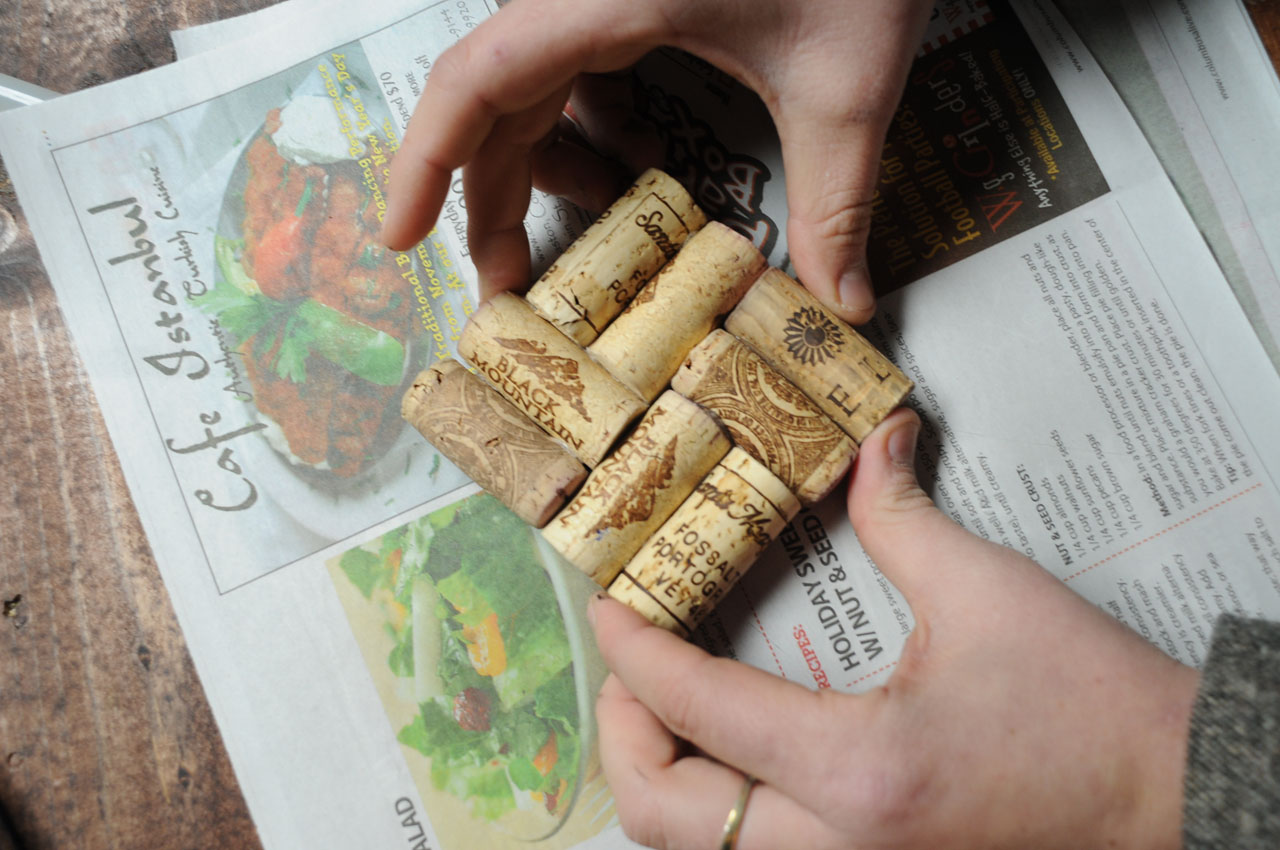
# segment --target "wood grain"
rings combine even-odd
[[[1262,42],[1276,69],[1280,74],[1280,0],[1246,0],[1246,7],[1259,33]]]
[[[0,621],[0,825],[9,828],[13,844],[22,848],[261,847],[140,524],[96,403],[4,171],[0,165],[0,390],[6,402],[0,410],[0,581],[5,616]],[[167,31],[270,5],[262,0],[205,0],[85,2],[15,0],[0,11],[0,71],[57,91],[71,91],[156,67],[174,59]]]

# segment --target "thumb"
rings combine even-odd
[[[852,325],[868,322],[875,310],[875,298],[866,262],[866,246],[871,224],[871,210],[883,133],[882,127],[848,126],[846,122],[828,120],[832,116],[811,114],[807,109],[793,112],[784,108],[777,119],[787,180],[788,226],[788,249],[798,277],[817,298]]]
[[[824,3],[812,2],[798,5],[806,22],[791,44],[802,44],[804,49],[785,49],[782,54],[764,52],[773,62],[773,95],[766,98],[778,128],[787,183],[789,249],[799,277],[817,297],[853,325],[870,320],[875,308],[874,294],[865,258],[882,148],[913,57],[933,4],[930,0],[890,0]]]
[[[900,408],[884,420],[866,439],[859,450],[848,495],[849,517],[863,547],[878,567],[914,606],[936,587],[941,565],[957,562],[971,555],[978,556],[989,544],[966,531],[941,512],[919,485],[914,469],[915,449],[920,426],[919,416],[910,409]]]

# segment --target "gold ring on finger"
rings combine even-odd
[[[720,846],[720,850],[735,850],[739,835],[747,803],[752,790],[759,780],[755,777],[748,775],[744,781],[735,803],[729,812],[724,825]]]

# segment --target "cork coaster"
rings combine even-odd
[[[542,534],[567,560],[656,624],[687,637],[801,508],[824,499],[847,474],[861,441],[909,394],[913,384],[896,366],[786,274],[768,264],[747,238],[706,216],[676,179],[650,169],[572,245],[522,298],[504,292],[479,307],[464,330],[457,353],[475,372],[454,361],[438,363],[421,373],[403,400],[403,415],[447,458]]]

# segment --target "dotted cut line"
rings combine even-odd
[[[898,662],[895,660],[852,681],[847,683],[846,687],[850,687],[882,673],[897,666]]]
[[[740,592],[752,616],[759,631],[764,639],[777,667],[779,674],[783,679],[788,679],[773,644],[758,615],[754,604],[744,585],[739,584],[736,589]]]
[[[1065,578],[1063,582],[1068,582],[1106,563],[1199,518],[1204,515],[1260,488],[1263,484],[1260,482],[1240,492],[1202,510],[1111,555]]]

